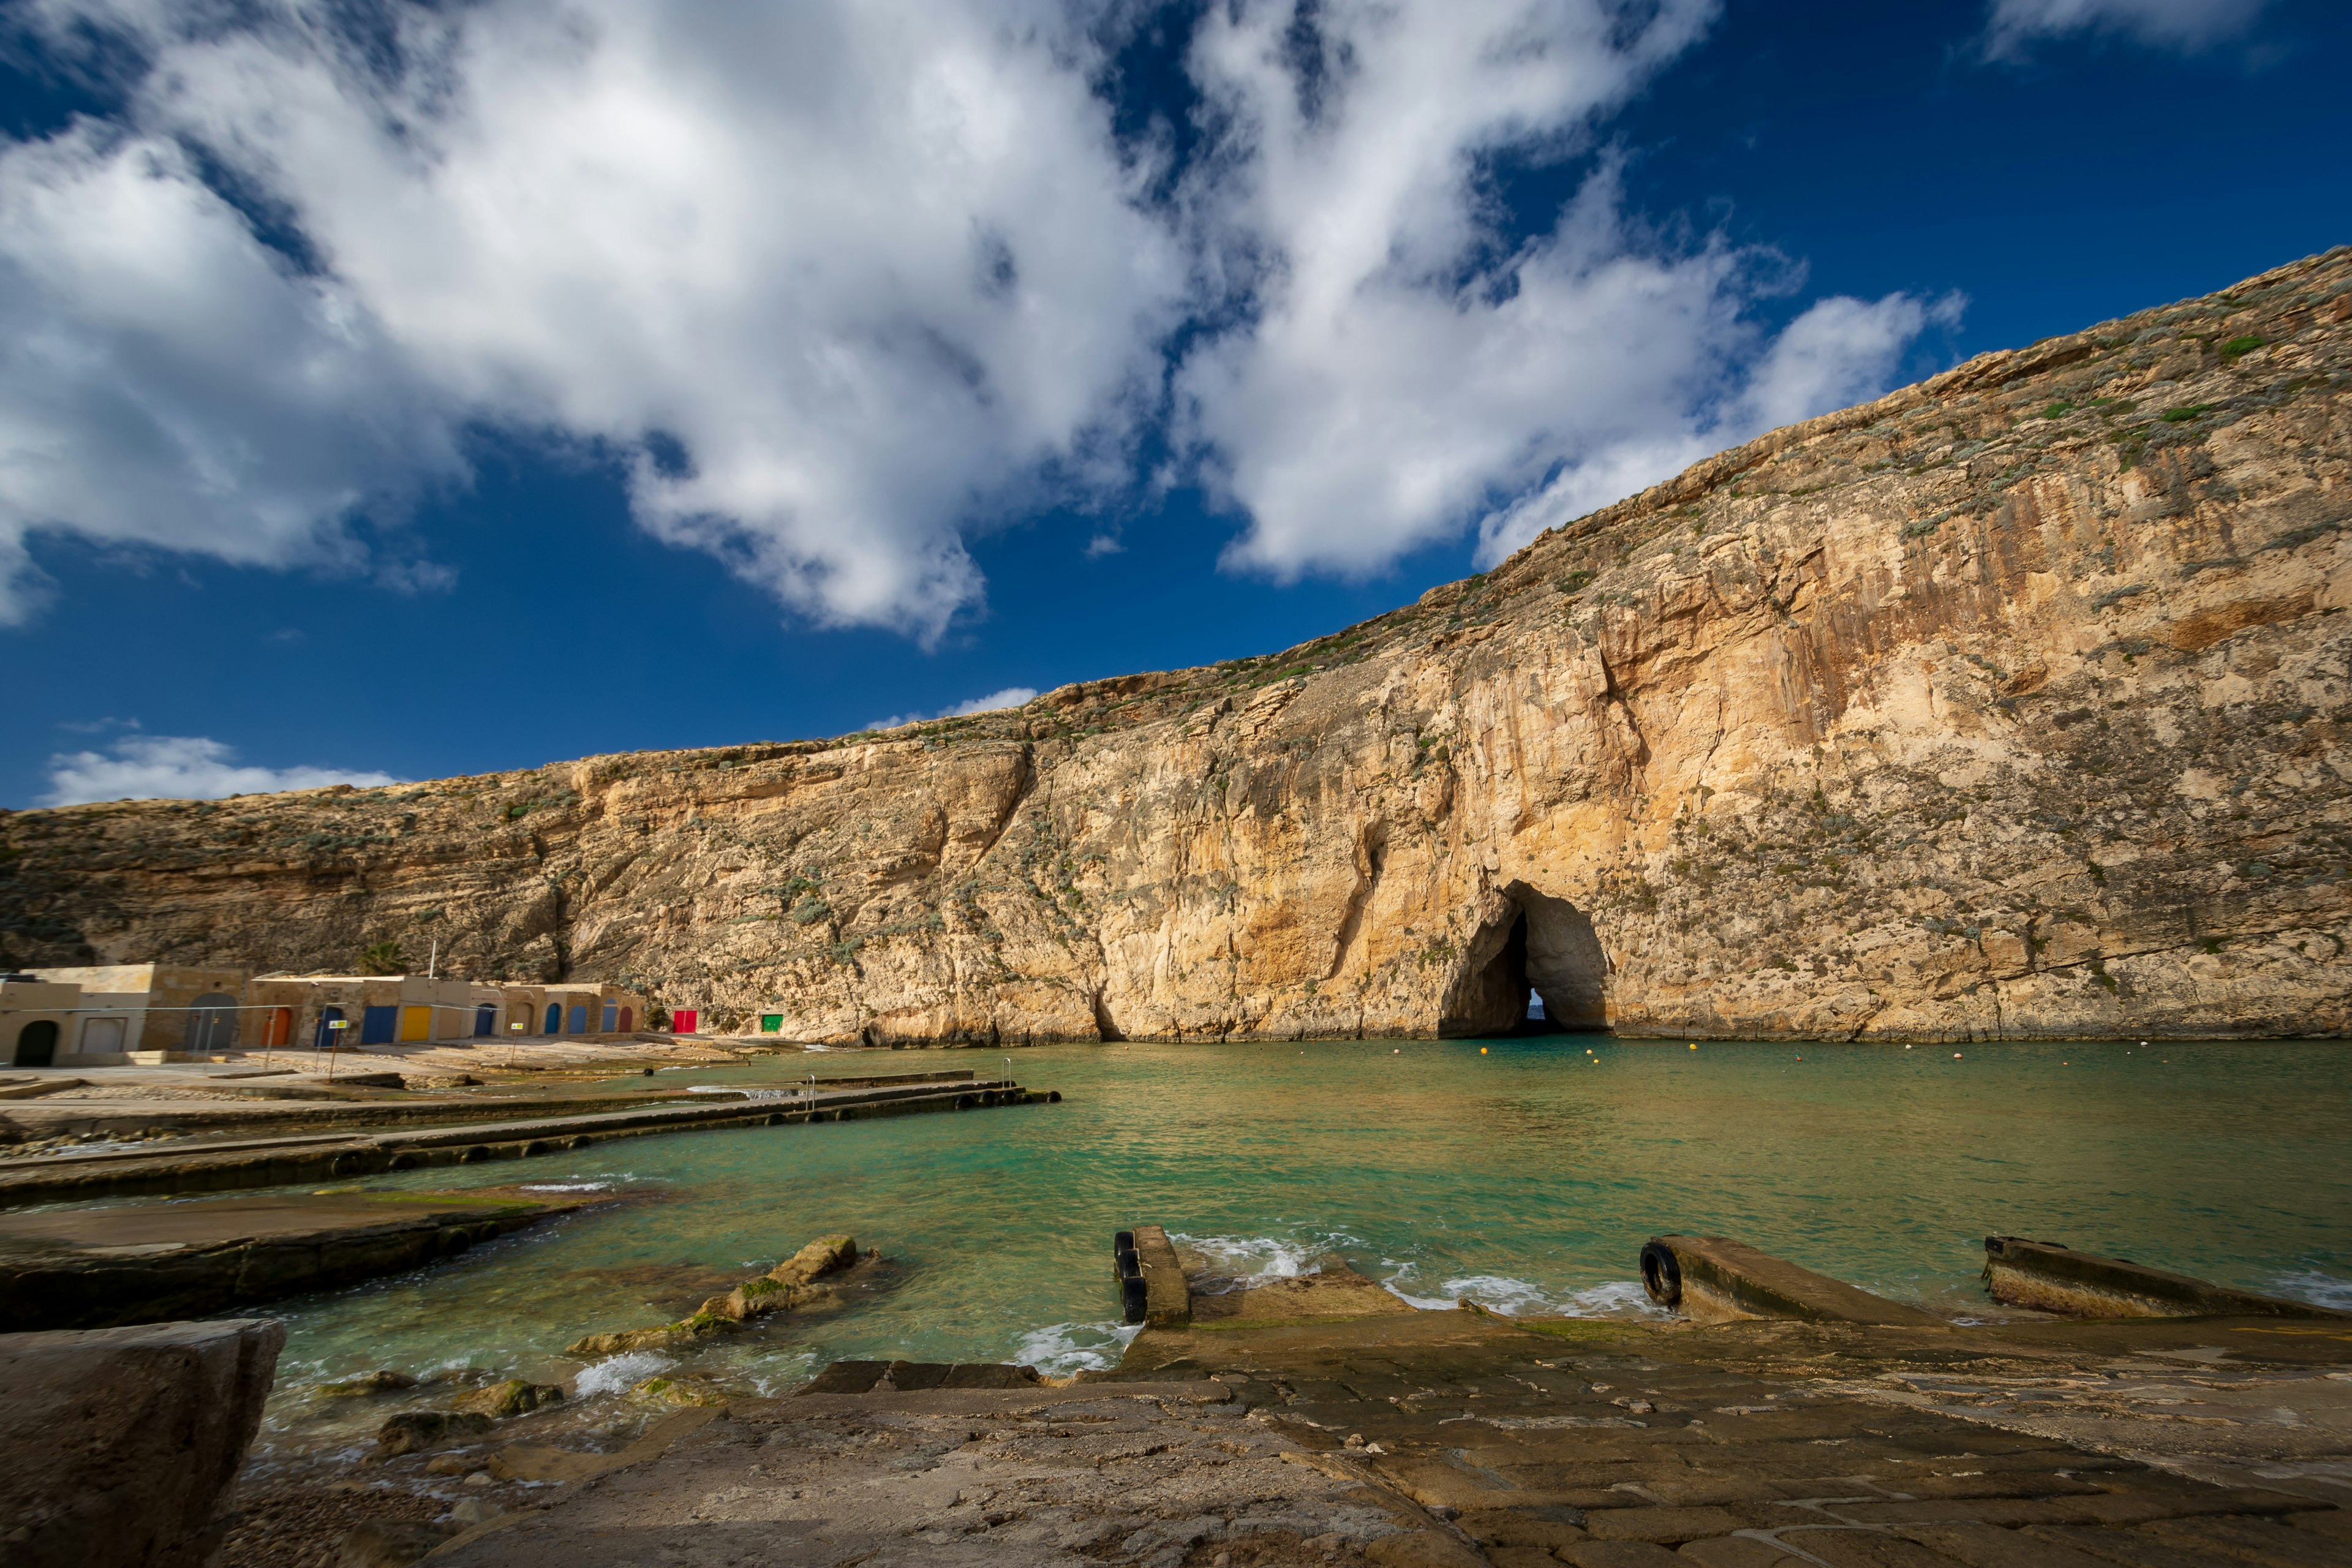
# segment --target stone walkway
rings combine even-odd
[[[1461,1310],[1141,1335],[1118,1373],[1070,1387],[822,1394],[730,1405],[647,1458],[561,1487],[498,1489],[510,1512],[441,1547],[433,1563],[590,1568],[604,1564],[1141,1564],[1150,1568],[1290,1563],[1648,1568],[2186,1568],[2191,1564],[2351,1566],[2352,1387],[2352,1332],[2234,1320],[1917,1329],[1749,1321],[1704,1329],[1594,1320],[1525,1323]]]

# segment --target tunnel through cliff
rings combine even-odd
[[[1572,903],[1515,881],[1503,889],[1506,907],[1481,925],[1444,1001],[1438,1032],[1442,1038],[1475,1037],[1555,1029],[1574,1032],[1603,1031],[1608,1027],[1608,963],[1590,916]],[[1540,1017],[1531,1017],[1531,1001],[1539,1003]]]

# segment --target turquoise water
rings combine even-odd
[[[2124,1256],[2242,1286],[2352,1304],[2352,1048],[2330,1043],[1990,1046],[1966,1048],[1661,1043],[1556,1037],[1528,1041],[1044,1047],[1014,1055],[1022,1082],[1066,1094],[1059,1106],[626,1140],[565,1156],[416,1173],[376,1184],[441,1190],[499,1184],[590,1187],[628,1195],[618,1207],[568,1217],[413,1275],[287,1304],[281,1402],[311,1382],[379,1367],[576,1376],[586,1393],[612,1392],[683,1358],[640,1356],[583,1370],[560,1354],[580,1334],[664,1321],[824,1233],[848,1231],[891,1263],[839,1313],[782,1322],[701,1355],[699,1364],[742,1387],[781,1387],[837,1356],[1030,1362],[1063,1373],[1118,1355],[1108,1250],[1115,1228],[1157,1221],[1240,1272],[1287,1272],[1327,1250],[1424,1302],[1471,1297],[1509,1311],[1640,1311],[1635,1258],[1648,1235],[1673,1230],[1730,1235],[1868,1289],[1960,1314],[1985,1305],[1976,1280],[1985,1233],[2004,1231]],[[690,1076],[689,1082],[774,1083],[803,1076],[938,1067],[999,1070],[997,1054],[787,1057]]]

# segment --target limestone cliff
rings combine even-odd
[[[0,956],[17,964],[143,960],[340,968],[371,942],[439,942],[453,973],[623,979],[724,1022],[772,1010],[803,1038],[887,1041],[1472,1034],[1516,1021],[1530,982],[1556,1016],[1636,1034],[1949,1039],[2072,1035],[2306,1035],[2347,1028],[2352,892],[2352,250],[2337,249],[2225,291],[1968,364],[1869,405],[1773,433],[1537,541],[1496,570],[1339,634],[1269,658],[1065,687],[1020,710],[822,742],[625,755],[413,786],[11,813],[0,820]]]

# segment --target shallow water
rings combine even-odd
[[[442,1190],[490,1184],[597,1185],[635,1195],[620,1207],[568,1217],[416,1274],[289,1303],[276,1429],[308,1426],[302,1385],[376,1367],[581,1376],[583,1392],[615,1392],[678,1358],[642,1355],[581,1373],[561,1348],[584,1332],[661,1322],[825,1232],[846,1231],[894,1261],[880,1285],[837,1312],[740,1336],[702,1361],[740,1386],[779,1387],[840,1356],[1030,1363],[1062,1373],[1118,1355],[1108,1244],[1113,1229],[1155,1220],[1244,1271],[1286,1272],[1329,1250],[1404,1295],[1433,1304],[1465,1296],[1510,1311],[1639,1311],[1635,1261],[1643,1239],[1662,1230],[1727,1234],[1875,1291],[1960,1313],[1985,1305],[1976,1279],[1988,1231],[2056,1240],[2241,1286],[2352,1305],[2352,1048],[2332,1043],[1998,1046],[1917,1047],[1660,1043],[1558,1036],[1527,1041],[1052,1047],[1015,1054],[1021,1081],[1066,1094],[1061,1106],[626,1140],[562,1157],[415,1173],[377,1184]],[[997,1071],[996,1054],[785,1057],[691,1075],[688,1081],[773,1084],[803,1077],[948,1066]]]

